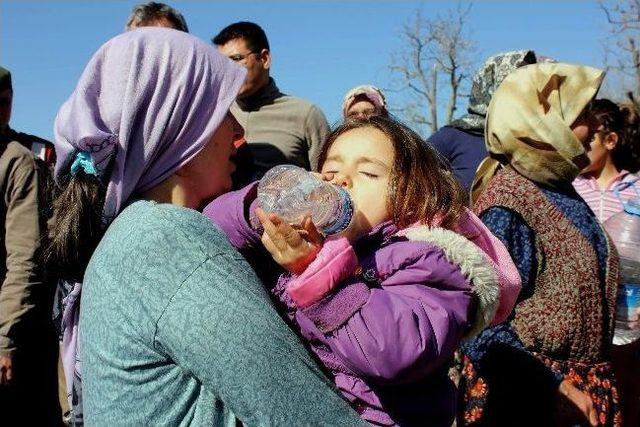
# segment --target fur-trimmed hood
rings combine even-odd
[[[459,233],[441,228],[422,225],[413,226],[397,233],[412,241],[423,241],[438,246],[443,252],[449,262],[459,265],[462,272],[472,284],[472,289],[477,301],[476,310],[474,314],[471,327],[465,337],[469,338],[488,326],[497,324],[505,320],[512,311],[521,287],[521,281],[519,273],[503,244],[492,234],[472,212],[466,209],[458,224]]]

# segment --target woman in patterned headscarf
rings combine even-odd
[[[481,219],[507,247],[521,275],[522,289],[516,308],[507,322],[487,330],[463,346],[463,377],[460,385],[465,394],[461,417],[463,423],[478,425],[572,425],[588,421],[592,425],[617,425],[621,422],[610,358],[618,267],[617,253],[592,212],[571,186],[572,181],[589,162],[584,148],[595,131],[588,108],[601,84],[603,72],[589,67],[546,63],[522,67],[508,76],[495,93],[487,111],[485,138],[490,157],[504,166],[489,182],[473,207]]]
[[[489,57],[473,78],[468,109],[468,113],[439,130],[429,138],[429,142],[448,160],[459,181],[463,186],[467,193],[470,191],[474,175],[479,164],[488,155],[484,142],[484,129],[487,109],[495,91],[506,76],[521,66],[538,62],[535,53],[530,50],[518,50],[499,54]]]

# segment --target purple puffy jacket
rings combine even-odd
[[[256,196],[256,184],[222,196],[205,208],[204,214],[224,231],[232,244],[242,252],[263,279],[284,311],[325,367],[332,375],[339,390],[365,420],[375,425],[413,425],[450,426],[455,413],[455,388],[447,374],[448,364],[463,337],[488,326],[494,319],[497,310],[510,312],[520,286],[517,271],[510,260],[501,260],[499,268],[476,244],[456,233],[440,228],[417,227],[401,231],[391,222],[381,224],[351,246],[340,245],[336,255],[321,251],[315,262],[313,277],[296,277],[280,270],[262,246],[259,232],[252,229],[247,218]],[[298,291],[319,284],[324,287],[321,298],[308,298],[315,293]],[[505,265],[510,282],[507,287],[509,296],[505,297],[503,282]]]

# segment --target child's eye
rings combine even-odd
[[[377,174],[374,174],[369,172],[361,171],[360,173],[364,175],[369,178],[375,179],[379,177]]]
[[[336,174],[339,172],[335,170],[326,170],[321,173],[326,174]]]

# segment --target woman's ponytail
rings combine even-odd
[[[54,216],[52,225],[49,230],[49,243],[45,253],[46,267],[59,278],[71,282],[81,282],[88,263],[93,253],[104,233],[102,214],[105,196],[105,187],[101,182],[98,176],[86,173],[80,169],[74,176],[68,175],[62,183],[58,194],[53,203]]]

